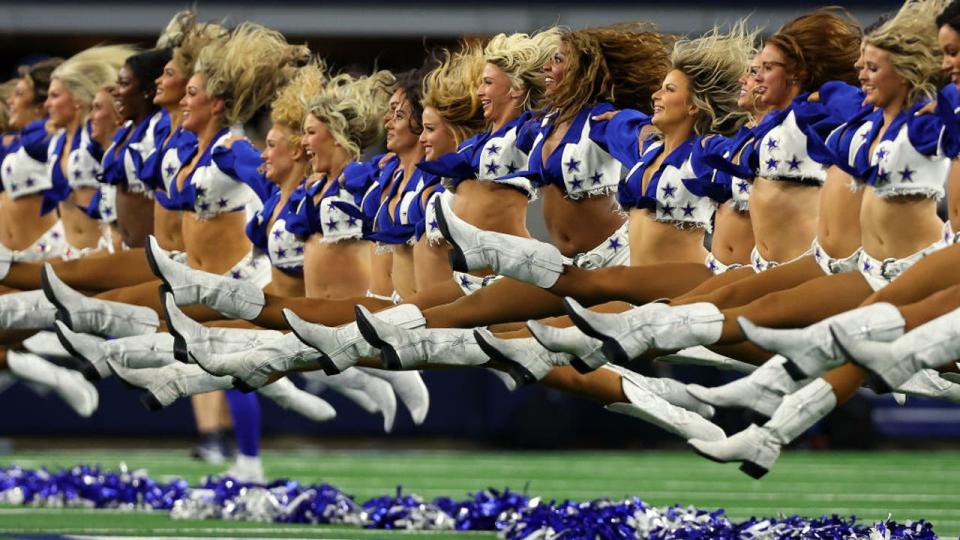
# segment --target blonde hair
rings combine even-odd
[[[383,135],[383,117],[388,108],[388,102],[393,90],[395,78],[391,72],[383,70],[370,75],[356,78],[346,74],[337,75],[328,81],[323,90],[306,104],[306,111],[326,126],[335,140],[354,160],[359,158],[362,150],[375,144]]]
[[[176,13],[171,19],[159,36],[155,48],[161,48],[174,49],[182,43],[185,37],[197,23],[197,13],[191,9],[187,9]]]
[[[294,65],[309,58],[309,50],[304,46],[290,45],[280,33],[255,23],[245,22],[235,28],[225,42],[209,45],[201,51],[193,72],[205,76],[205,90],[208,95],[224,99],[225,105],[224,117],[227,125],[246,122],[259,108],[270,101],[293,74]]]
[[[511,82],[512,88],[525,91],[523,106],[525,110],[538,110],[543,106],[545,83],[543,75],[543,67],[551,57],[559,44],[560,32],[559,28],[552,28],[533,34],[517,33],[509,35],[499,34],[493,37],[486,45],[483,50],[484,61],[496,66],[504,72]]]
[[[326,81],[326,68],[324,62],[319,59],[315,59],[306,65],[298,69],[290,82],[281,89],[271,105],[271,120],[275,125],[279,125],[289,129],[292,133],[288,140],[291,145],[298,146],[302,138],[302,127],[306,112],[306,104],[313,96],[321,91]]]
[[[604,101],[612,102],[617,108],[635,108],[645,112],[652,112],[652,95],[659,87],[668,70],[668,53],[670,38],[657,31],[653,25],[642,23],[624,23],[598,28],[591,28],[565,32],[560,39],[567,47],[565,75],[549,98],[551,107],[559,109],[558,122],[573,119],[582,108]]]
[[[202,50],[211,44],[222,44],[229,36],[228,29],[216,23],[196,23],[185,29],[183,35],[173,53],[173,59],[187,78],[194,73],[196,64]]]
[[[483,47],[477,44],[463,43],[461,49],[455,53],[444,50],[437,66],[424,77],[422,106],[434,108],[453,135],[458,145],[474,134],[484,129],[485,124],[479,99],[476,93],[476,81],[480,79],[484,63]]]
[[[671,68],[681,71],[689,82],[691,101],[699,110],[694,126],[695,132],[701,136],[709,133],[728,134],[735,132],[750,117],[737,106],[741,78],[748,68],[751,58],[756,52],[754,45],[758,32],[747,30],[746,23],[742,20],[732,26],[729,33],[724,34],[717,27],[697,39],[682,39],[676,42],[670,56]]]
[[[864,46],[871,45],[887,52],[889,60],[895,70],[908,84],[907,104],[911,104],[924,96],[934,100],[938,88],[944,82],[941,68],[942,54],[938,46],[936,17],[950,3],[946,0],[908,0],[893,17],[865,36],[863,40]]]
[[[129,57],[137,52],[131,45],[107,45],[93,47],[77,54],[60,64],[51,75],[51,79],[61,80],[75,100],[85,108],[89,107],[96,93],[102,88],[115,82],[120,68]]]
[[[17,79],[11,79],[0,84],[0,135],[7,133],[10,129],[9,120],[9,107],[7,103],[7,98],[12,94],[17,83]]]

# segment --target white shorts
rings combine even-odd
[[[759,252],[755,246],[751,252],[751,265],[756,272],[759,273],[769,269],[796,261],[804,257],[812,254],[812,250],[809,249],[797,257],[788,261],[783,262],[771,261],[764,259],[759,253]]]
[[[272,281],[272,267],[268,256],[255,250],[252,250],[228,271],[222,275],[250,282],[262,289]]]
[[[387,296],[375,293],[369,290],[367,290],[364,297],[377,299],[385,301],[391,302],[396,305],[401,304],[403,300],[399,293],[395,291],[389,296]]]
[[[27,262],[62,256],[68,247],[62,222],[58,220],[53,226],[45,232],[27,248],[22,250],[12,251],[10,259],[14,262]]]
[[[718,260],[713,253],[708,253],[708,254],[705,260],[705,267],[714,275],[719,275],[731,270],[737,269],[746,266],[738,263],[726,264]]]
[[[831,257],[821,246],[817,238],[814,238],[811,248],[816,261],[822,270],[826,275],[834,275],[847,272],[857,271],[859,267],[859,262],[860,250],[855,250],[854,253],[845,258],[841,259]]]
[[[873,290],[879,290],[887,285],[922,258],[949,245],[945,240],[941,239],[927,247],[907,257],[900,259],[889,258],[882,260],[877,259],[869,255],[863,249],[859,250],[858,270]]]

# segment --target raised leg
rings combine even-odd
[[[502,278],[486,287],[450,303],[425,310],[424,314],[428,327],[447,328],[469,328],[493,324],[522,321],[559,315],[563,313],[562,298],[540,287],[508,278]]]
[[[676,305],[704,302],[710,303],[722,309],[743,306],[768,294],[792,288],[825,275],[811,255],[790,263],[776,267],[758,274],[751,269],[739,269],[732,271],[741,277],[724,286],[710,290],[703,288],[695,289],[673,300]],[[723,275],[706,281],[705,285],[716,280],[721,280]],[[749,274],[745,273],[741,274],[745,270],[749,270]]]
[[[89,257],[68,261],[51,261],[57,276],[67,284],[76,289],[99,292],[154,281],[155,278],[147,264],[143,248],[138,248],[106,255]],[[37,263],[17,263],[12,265],[8,274],[1,282],[5,285],[23,290],[32,290],[41,288],[40,272],[43,265]]]
[[[663,264],[635,266],[619,266],[590,270],[586,270],[571,266],[566,267],[556,284],[548,289],[553,294],[572,297],[585,305],[590,306],[613,300],[621,300],[635,304],[642,304],[662,298],[673,298],[683,294],[710,278],[712,274],[703,264],[687,263],[667,263]]]

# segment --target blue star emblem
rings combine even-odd
[[[575,177],[571,182],[571,188],[574,189],[579,189],[582,187],[583,181],[582,179]]]
[[[713,259],[711,259],[708,265],[708,269],[712,272],[717,272],[715,271],[719,268],[718,267],[716,263]]]
[[[888,153],[888,151],[884,148],[880,148],[876,153],[878,160],[883,160],[887,157]]]
[[[749,188],[749,184],[746,182],[741,180],[737,185],[739,192],[740,193],[744,193],[748,192]]]
[[[74,153],[71,158],[72,162],[76,163],[79,162],[80,156],[78,153]]]
[[[902,182],[913,182],[912,176],[915,171],[911,170],[907,165],[903,170],[899,172]]]
[[[890,173],[887,171],[883,171],[881,170],[878,175],[876,184],[881,184],[886,182],[889,181],[889,177]]]
[[[766,163],[768,170],[774,170],[778,167],[779,163],[779,161],[775,159],[771,158],[766,161]]]
[[[871,270],[873,268],[872,265],[871,266],[869,262],[864,262],[863,267],[863,271],[867,272]]]
[[[822,253],[820,249],[821,248],[816,248],[815,253],[815,258],[818,262],[819,261],[822,259]]]
[[[799,170],[801,164],[803,160],[798,159],[796,155],[794,155],[791,160],[787,162],[790,170]]]
[[[71,174],[74,179],[78,179],[79,178],[81,174],[81,170],[79,168],[75,168],[71,170]]]
[[[596,185],[601,183],[602,178],[602,174],[598,171],[596,171],[595,174],[590,177],[593,185]]]
[[[205,196],[206,192],[206,188],[202,187],[196,187],[195,189],[197,197],[201,197]]]
[[[199,205],[201,211],[208,211],[210,206],[209,203],[205,202],[201,202]]]
[[[296,246],[294,250],[296,255],[303,255],[304,253],[304,249],[306,249],[302,246]]]
[[[278,248],[275,253],[276,253],[277,258],[282,258],[286,256],[286,250],[282,248]]]
[[[273,237],[276,239],[280,239],[282,235],[282,231],[280,230],[274,230],[273,233]]]
[[[615,252],[622,247],[618,238],[613,238],[609,240],[609,246],[608,244],[609,249],[611,249]]]
[[[460,285],[463,287],[468,287],[472,284],[471,283],[469,279],[466,275],[461,275],[460,278]]]
[[[38,245],[39,251],[44,252],[48,250],[48,245],[44,242],[39,242]]]
[[[517,172],[518,168],[517,164],[516,166],[511,160],[511,162],[505,165],[507,169],[509,174],[513,174],[513,173]]]
[[[220,208],[225,208],[228,204],[228,200],[225,200],[227,199],[221,197],[217,202],[217,203]]]
[[[431,220],[429,223],[430,228],[434,230],[439,228],[439,226],[438,222],[434,219],[435,220]]]
[[[239,279],[243,276],[242,275],[240,271],[233,271],[232,273],[231,271],[231,276],[235,279]]]
[[[498,154],[501,148],[492,143],[487,149],[487,154],[489,155],[493,155]]]
[[[673,198],[676,190],[676,186],[669,184],[665,184],[662,189],[664,199],[665,198]]]
[[[12,182],[11,185],[11,190],[17,190],[18,184],[14,182]]]
[[[54,239],[59,239],[61,235],[58,231],[55,231],[51,233],[51,237]]]
[[[567,171],[570,172],[576,171],[579,172],[579,168],[580,162],[571,157],[569,161],[564,165],[567,167]]]
[[[98,173],[98,169],[95,167],[94,167],[89,170],[89,176],[94,178],[96,177]]]
[[[353,216],[348,216],[346,220],[347,225],[350,226],[355,226],[357,223],[357,218]]]
[[[767,146],[768,150],[772,150],[778,148],[778,142],[775,138],[771,138],[767,140]]]
[[[9,176],[11,173],[12,175],[12,167],[11,165],[7,165],[4,170],[5,170],[5,174]]]
[[[869,129],[865,131],[860,135],[860,136],[863,141],[865,141],[869,139]]]
[[[486,172],[489,174],[498,174],[499,168],[499,167],[496,163],[490,162],[486,167]]]
[[[681,208],[685,217],[692,217],[695,209],[694,205],[693,207],[689,202],[686,205]]]
[[[103,215],[108,217],[112,215],[112,208],[110,207],[103,207],[105,208],[101,211]]]
[[[338,221],[334,219],[331,218],[326,224],[328,230],[330,231],[334,231],[338,229]]]
[[[27,178],[25,182],[26,187],[32,187],[34,186],[36,182],[34,178],[30,177],[32,178]]]
[[[673,212],[675,208],[672,205],[666,204],[662,206],[661,211],[664,216],[674,217],[673,216]]]
[[[176,171],[176,170],[172,165],[168,165],[165,169],[165,172],[167,176],[172,176]]]

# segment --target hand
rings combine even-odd
[[[590,117],[592,121],[607,121],[613,119],[621,111],[617,110],[614,110]]]
[[[816,103],[820,102],[820,96],[819,91],[817,91],[810,94],[807,99],[808,102],[816,102]]]
[[[915,112],[915,116],[919,116],[933,113],[936,110],[937,102],[934,101],[927,104]]]

